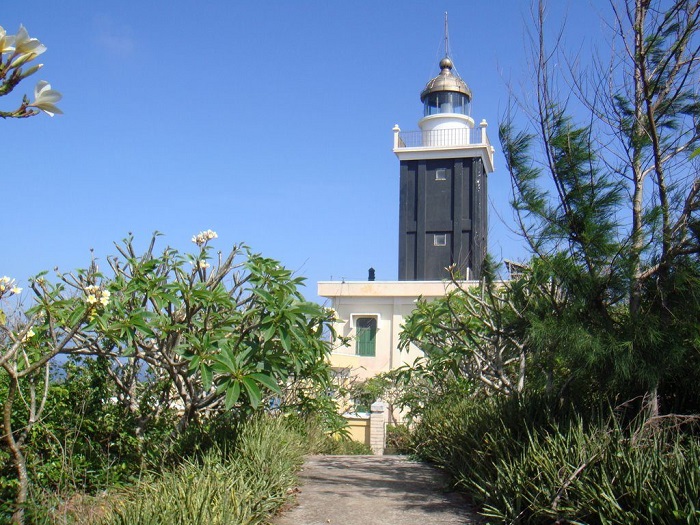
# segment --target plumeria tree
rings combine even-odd
[[[137,253],[132,236],[116,245],[118,255],[108,258],[108,272],[101,273],[95,261],[86,269],[59,275],[53,284],[42,274],[29,282],[35,304],[21,315],[6,315],[0,327],[0,391],[8,392],[3,401],[3,439],[14,465],[18,482],[14,522],[22,524],[30,477],[27,467],[27,443],[47,408],[55,357],[61,354],[101,363],[101,369],[111,381],[110,396],[102,400],[128,420],[128,432],[139,442],[154,425],[170,425],[171,442],[190,426],[224,415],[237,420],[264,406],[279,410],[290,409],[303,412],[307,405],[320,406],[314,396],[323,394],[330,381],[328,333],[334,312],[303,299],[298,287],[304,282],[274,260],[254,253],[243,245],[235,245],[229,253],[215,252],[211,245],[218,235],[209,229],[192,237],[196,250],[186,255],[168,247],[156,252],[157,233],[143,254]],[[6,301],[22,292],[11,278],[0,278],[0,300]]]
[[[233,409],[256,409],[267,397],[282,399],[282,390],[300,382],[328,383],[329,370],[326,360],[330,349],[323,334],[332,316],[331,312],[304,300],[298,289],[303,281],[276,261],[251,252],[244,245],[237,245],[226,255],[212,252],[210,242],[218,236],[209,229],[193,237],[197,252],[184,255],[167,247],[159,254],[155,252],[156,234],[144,254],[137,256],[131,237],[118,245],[119,256],[109,258],[112,277],[107,279],[89,271],[90,280],[71,275],[70,282],[85,299],[80,308],[89,319],[90,329],[76,335],[77,353],[103,357],[110,361],[109,371],[119,391],[118,399],[132,414],[139,415],[135,432],[143,433],[151,420],[166,412],[177,412],[178,420],[172,431],[177,435],[202,417]],[[154,401],[147,412],[142,408],[146,399]]]
[[[40,421],[45,410],[51,378],[50,369],[52,361],[59,353],[78,350],[75,336],[89,325],[88,313],[77,308],[80,299],[66,295],[63,283],[52,284],[40,275],[29,284],[36,303],[25,314],[7,307],[8,303],[22,291],[10,277],[0,277],[0,305],[9,311],[0,310],[0,389],[4,395],[2,401],[2,434],[17,475],[16,508],[12,522],[24,523],[24,506],[27,500],[29,484],[25,447],[33,429]]]
[[[462,282],[454,266],[449,268],[451,273],[451,289],[442,297],[429,302],[422,298],[417,301],[415,309],[406,320],[400,338],[400,349],[407,350],[412,344],[420,347],[425,353],[410,366],[402,368],[402,377],[405,381],[416,375],[435,390],[443,390],[457,384],[465,385],[465,391],[483,391],[490,394],[516,395],[525,389],[526,369],[525,342],[519,329],[523,316],[521,303],[522,287],[516,282],[511,283],[495,282],[493,278],[493,265],[487,260],[484,265],[484,280],[478,285]]]
[[[0,25],[0,96],[5,96],[12,92],[18,84],[41,69],[44,64],[33,64],[36,58],[46,51],[46,47],[38,39],[30,37],[26,29],[21,25],[16,35],[8,35],[5,29]],[[0,118],[24,118],[37,115],[40,110],[51,116],[63,113],[55,104],[63,97],[58,91],[52,89],[48,82],[41,80],[36,84],[34,92],[34,100],[30,101],[25,94],[19,107],[10,111],[0,110]]]

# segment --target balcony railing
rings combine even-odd
[[[487,135],[485,127],[473,128],[444,129],[425,131],[417,131],[399,132],[396,148],[416,148],[455,147],[461,147],[475,145],[481,145],[490,146],[490,142]]]

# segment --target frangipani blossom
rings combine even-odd
[[[31,327],[22,338],[21,341],[22,342],[26,342],[30,339],[35,335],[35,333]]]
[[[11,35],[7,35],[5,29],[0,25],[0,54],[10,53],[15,51],[14,43],[15,41],[15,37]]]
[[[51,89],[51,85],[46,81],[43,80],[38,82],[35,88],[35,100],[28,105],[31,107],[35,107],[43,111],[52,117],[56,114],[64,114],[61,110],[55,106],[55,103],[61,100],[62,96],[58,91]]]
[[[15,284],[15,280],[7,276],[2,276],[0,279],[0,298],[7,293],[10,295],[16,295],[21,293],[22,289]]]
[[[98,286],[94,285],[90,285],[83,288],[86,295],[85,301],[91,308],[98,307],[96,308],[105,307],[109,304],[111,294],[108,290],[102,289]]]
[[[20,24],[20,28],[14,38],[15,55],[19,55],[32,54],[37,56],[45,52],[46,48],[38,39],[29,37],[28,33],[24,26]]]
[[[214,239],[218,237],[217,233],[209,229],[210,230],[203,231],[196,235],[192,237],[192,242],[200,246],[204,245],[208,240]]]

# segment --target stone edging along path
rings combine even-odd
[[[461,495],[445,491],[445,479],[440,471],[428,465],[410,460],[402,456],[312,456],[307,458],[300,474],[300,491],[297,495],[297,505],[284,512],[273,521],[273,525],[383,525],[476,524],[481,523],[477,515],[468,505]]]

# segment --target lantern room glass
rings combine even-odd
[[[429,93],[424,100],[424,116],[432,115],[436,114],[453,113],[466,115],[470,115],[470,99],[463,93],[444,91]]]

